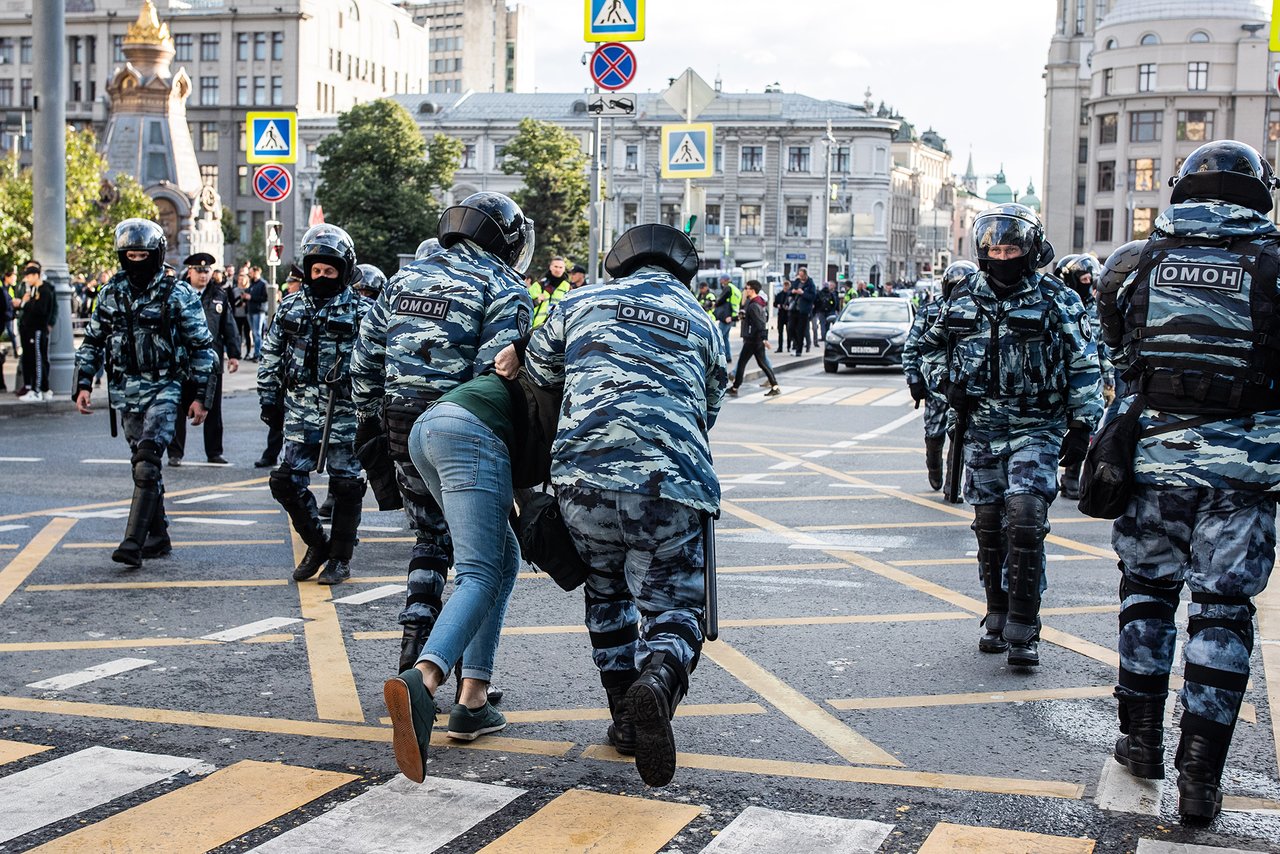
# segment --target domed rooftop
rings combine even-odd
[[[1006,183],[1006,176],[1002,169],[996,174],[996,183],[987,189],[985,196],[987,200],[995,204],[1002,204],[1014,202],[1016,198],[1016,191]]]
[[[1033,183],[1029,181],[1026,192],[1022,197],[1018,199],[1018,203],[1030,208],[1037,213],[1041,212],[1042,206],[1041,201],[1035,193],[1035,189]]]
[[[1265,0],[1116,0],[1112,9],[1099,24],[1099,29],[1119,24],[1146,21],[1177,19],[1216,18],[1228,18],[1246,21],[1265,21],[1270,19],[1270,10]]]

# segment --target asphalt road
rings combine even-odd
[[[399,514],[366,512],[351,581],[334,590],[288,581],[295,545],[254,461],[264,441],[251,395],[227,400],[227,467],[185,466],[165,471],[175,553],[131,573],[110,562],[131,489],[124,441],[109,438],[105,414],[0,418],[0,804],[2,850],[246,850],[280,836],[272,851],[340,850],[553,851],[621,851],[746,851],[781,842],[798,851],[1177,851],[1180,843],[1274,852],[1280,835],[1280,777],[1263,655],[1276,656],[1275,623],[1263,622],[1247,703],[1223,784],[1232,808],[1209,829],[1186,830],[1176,822],[1174,785],[1139,787],[1112,764],[1117,574],[1107,524],[1085,518],[1061,499],[1052,508],[1042,668],[1021,672],[977,651],[981,606],[968,508],[946,506],[925,482],[921,423],[896,372],[823,373],[819,365],[782,375],[783,397],[764,399],[760,387],[727,404],[712,437],[726,502],[718,528],[722,640],[708,645],[675,730],[682,755],[674,784],[655,791],[603,744],[606,713],[582,625],[582,601],[534,573],[521,574],[508,613],[496,676],[511,724],[501,735],[434,751],[423,788],[397,783],[380,687],[394,669],[408,533]],[[188,437],[187,461],[201,460],[199,430]]]

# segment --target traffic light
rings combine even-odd
[[[688,217],[685,226],[684,231],[686,235],[692,235],[698,218],[696,214]]]
[[[280,235],[282,222],[274,220],[268,220],[265,224],[265,236],[266,262],[268,266],[275,267],[280,265],[283,245]]]

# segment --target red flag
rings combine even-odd
[[[321,205],[317,203],[314,203],[311,208],[308,225],[309,227],[325,223],[324,214]]]

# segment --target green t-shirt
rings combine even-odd
[[[514,431],[512,425],[512,410],[510,398],[503,380],[495,374],[489,373],[477,377],[450,390],[440,397],[438,402],[448,402],[464,408],[482,422],[510,449],[514,441]]]

